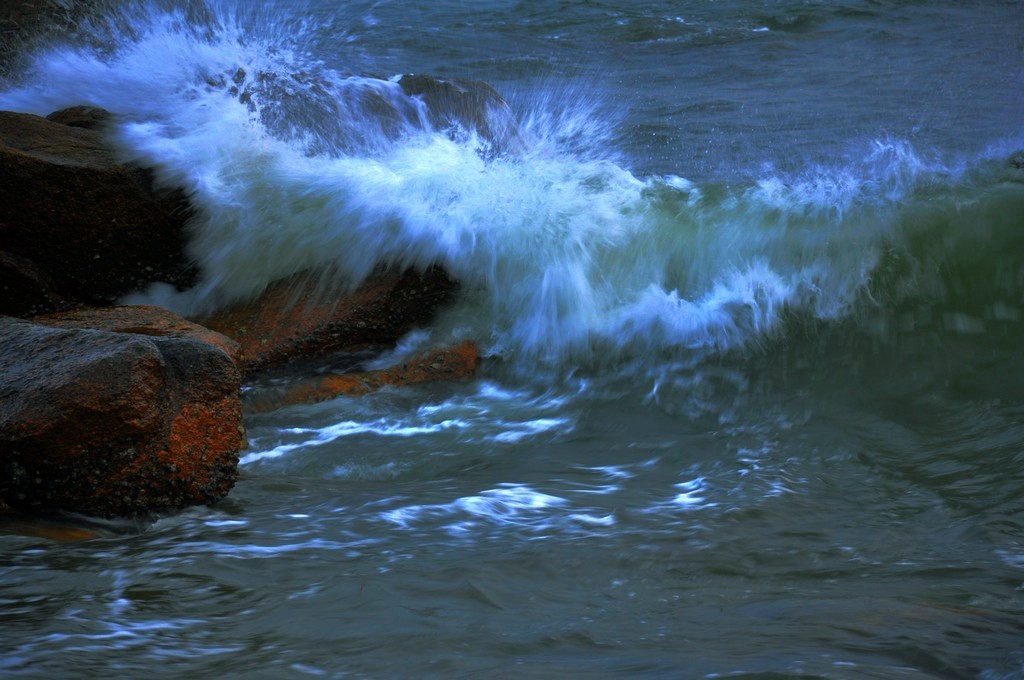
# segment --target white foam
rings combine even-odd
[[[390,422],[384,419],[377,419],[370,422],[345,421],[317,429],[301,428],[292,428],[281,431],[288,434],[309,434],[314,436],[293,443],[281,444],[270,449],[252,451],[241,457],[239,465],[247,465],[261,460],[278,458],[296,450],[326,445],[344,437],[362,434],[369,434],[386,437],[407,437],[420,436],[450,429],[467,427],[466,423],[455,420],[445,420],[437,423],[418,425],[412,425],[400,422]]]
[[[196,209],[189,252],[203,270],[199,286],[182,294],[157,285],[132,301],[152,301],[189,313],[254,295],[275,279],[311,269],[325,270],[324,289],[354,287],[382,263],[394,268],[442,266],[463,284],[463,297],[447,316],[447,332],[483,341],[492,353],[525,359],[524,364],[582,362],[614,353],[643,357],[658,349],[715,352],[759,343],[776,331],[787,308],[831,319],[846,314],[863,294],[896,223],[890,213],[923,176],[940,176],[945,169],[921,159],[905,142],[879,141],[861,163],[838,168],[814,168],[794,176],[771,172],[751,186],[708,191],[679,176],[638,178],[616,160],[609,127],[586,99],[528,102],[522,125],[530,146],[519,154],[495,154],[489,142],[471,134],[453,136],[427,130],[423,101],[403,94],[398,83],[331,71],[297,44],[285,18],[246,23],[226,12],[211,26],[194,26],[182,16],[145,7],[111,55],[58,47],[38,56],[26,84],[0,94],[0,107],[45,113],[75,103],[103,106],[127,116],[116,135],[124,156],[156,167],[159,181],[188,189]],[[381,118],[367,102],[387,102],[395,116]],[[412,351],[426,339],[411,335],[404,350]]]
[[[571,421],[566,418],[544,418],[516,423],[508,423],[505,430],[491,437],[493,441],[504,443],[514,443],[535,435],[546,432],[558,430],[564,433],[572,429]]]
[[[499,488],[485,490],[475,495],[458,498],[449,503],[426,505],[412,505],[381,513],[380,518],[403,529],[412,529],[421,522],[438,521],[446,523],[449,532],[459,534],[470,532],[479,526],[480,522],[491,525],[512,525],[525,527],[542,528],[549,524],[545,511],[549,509],[563,506],[569,503],[565,499],[537,491],[525,485],[505,485]]]
[[[675,484],[674,486],[681,491],[671,502],[687,509],[705,507],[711,507],[715,505],[714,503],[709,503],[705,495],[701,495],[707,493],[707,485],[704,477],[699,477],[686,482]]]

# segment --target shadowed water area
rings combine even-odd
[[[71,543],[13,533],[0,535],[0,675],[7,677],[534,677],[1008,679],[1024,677],[1024,165],[1024,16],[1019,2],[458,2],[319,2],[97,4],[60,32],[29,44],[0,88],[0,108],[41,114],[84,103],[124,114],[110,136],[124,157],[152,165],[160,181],[187,189],[196,208],[190,253],[202,270],[197,288],[179,294],[159,284],[131,298],[191,313],[249,297],[277,278],[315,268],[330,272],[323,286],[349,290],[382,263],[395,267],[439,265],[462,283],[455,303],[371,367],[429,347],[474,339],[485,356],[476,380],[399,388],[249,416],[239,482],[224,502],[167,517],[114,522],[70,518],[100,537]],[[438,124],[424,99],[401,90],[402,73],[486,81],[505,97],[518,127],[513,136],[495,109],[479,113],[490,131]],[[306,366],[246,387],[251,393],[305,377]]]

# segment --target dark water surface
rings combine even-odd
[[[157,286],[136,298],[190,311],[244,297],[278,276],[321,266],[356,284],[378,260],[397,267],[439,263],[463,281],[461,298],[433,326],[408,337],[398,353],[472,337],[487,355],[476,381],[392,390],[250,416],[240,482],[223,503],[148,522],[75,520],[101,536],[78,543],[0,534],[0,675],[7,677],[558,677],[1011,679],[1024,676],[1024,163],[1024,9],[1019,2],[394,2],[323,2],[114,5],[80,21],[80,32],[40,43],[20,76],[0,87],[0,108],[38,112],[89,102],[127,115],[114,137],[125,155],[156,166],[162,179],[188,188],[198,208],[192,249],[205,274],[197,290],[176,294]],[[422,105],[379,79],[409,72],[487,81],[507,98],[522,126],[526,147],[509,152],[465,130],[432,130],[415,116]],[[411,114],[386,124],[369,103],[383,101]]]

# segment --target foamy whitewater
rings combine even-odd
[[[13,675],[437,676],[590,677],[1024,678],[1024,365],[1020,353],[1024,304],[1024,15],[1016,2],[540,3],[210,2],[95,3],[66,35],[40,34],[0,93],[0,108],[39,114],[86,103],[120,115],[108,136],[125,160],[152,167],[161,185],[185,188],[195,208],[189,253],[202,269],[199,285],[183,292],[159,281],[127,298],[194,315],[256,295],[277,278],[312,271],[327,296],[350,291],[378,269],[440,266],[461,283],[456,302],[369,367],[469,337],[486,358],[476,381],[392,390],[250,416],[240,484],[221,505],[138,525],[99,525],[106,538],[72,546],[4,534],[0,607],[10,630],[0,669]],[[469,122],[438,126],[425,99],[402,91],[402,74],[486,81],[510,104],[478,112],[494,135]],[[247,394],[274,387],[298,374],[246,385]]]
[[[293,45],[283,50],[270,36],[250,35],[231,11],[215,26],[189,24],[182,14],[153,11],[131,26],[138,34],[111,55],[94,55],[91,49],[57,48],[33,63],[31,84],[0,97],[0,106],[43,114],[85,101],[128,117],[115,133],[126,158],[156,167],[164,185],[185,187],[202,213],[195,221],[191,253],[203,270],[200,286],[179,296],[159,286],[132,301],[158,303],[189,314],[254,295],[278,278],[316,268],[349,288],[363,281],[379,265],[395,268],[441,266],[465,285],[468,299],[450,315],[451,331],[487,340],[491,349],[530,361],[586,358],[594,347],[631,354],[676,348],[726,350],[761,342],[777,329],[785,309],[823,319],[845,317],[869,292],[870,279],[885,251],[905,247],[900,209],[923,186],[940,185],[939,197],[954,209],[956,175],[941,164],[924,162],[905,141],[875,141],[864,160],[849,167],[813,167],[793,175],[772,174],[745,185],[705,188],[677,176],[638,177],[600,154],[607,135],[572,104],[557,117],[542,110],[525,112],[527,150],[490,157],[480,136],[429,129],[422,102],[392,82],[340,73]],[[387,101],[405,118],[387,133],[363,102],[366,89]]]

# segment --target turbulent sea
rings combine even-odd
[[[1017,1],[773,0],[351,1],[233,3],[114,3],[78,17],[72,30],[31,45],[0,91],[0,109],[43,113],[89,103],[124,115],[111,137],[124,157],[155,167],[160,181],[188,189],[196,206],[191,253],[203,270],[198,287],[183,293],[158,284],[131,297],[192,313],[253,295],[273,279],[309,269],[326,270],[338,291],[359,284],[379,264],[393,268],[441,266],[462,282],[458,297],[431,326],[416,330],[376,366],[422,349],[473,338],[486,356],[476,380],[396,389],[249,416],[239,484],[219,505],[128,524],[75,518],[102,536],[78,543],[0,534],[0,675],[7,677],[522,677],[1024,679],[1024,154],[1024,5]],[[409,73],[487,82],[505,97],[520,127],[515,144],[501,144],[464,127],[433,128],[422,100],[403,94],[396,77]]]

